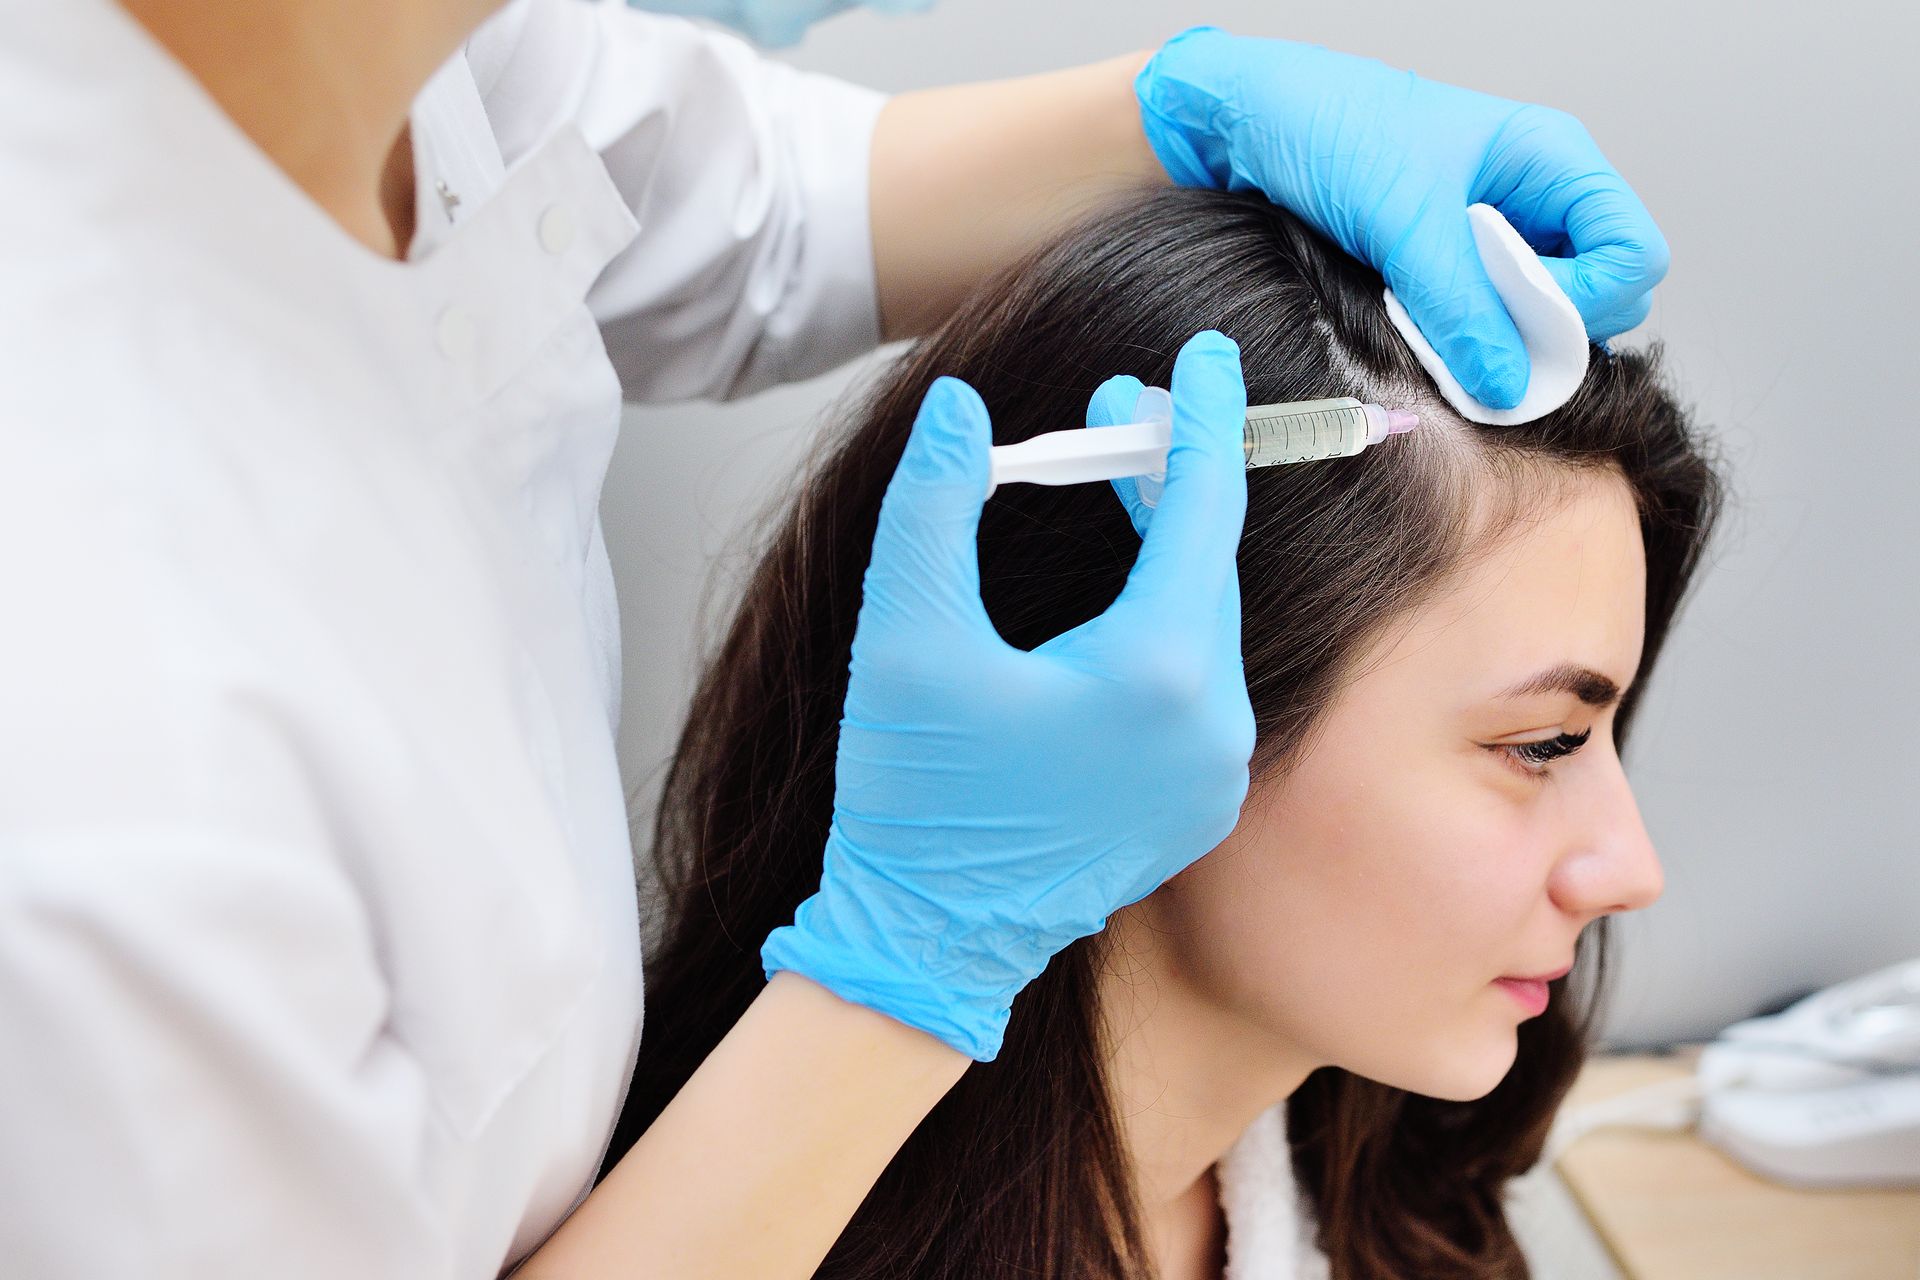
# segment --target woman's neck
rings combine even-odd
[[[1108,1062],[1109,1083],[1135,1173],[1135,1189],[1148,1244],[1168,1275],[1199,1274],[1191,1259],[1209,1252],[1195,1237],[1210,1230],[1223,1240],[1213,1167],[1258,1116],[1290,1095],[1316,1066],[1306,1056],[1201,998],[1171,963],[1158,930],[1140,918],[1144,903],[1110,922],[1108,957],[1101,979],[1101,1007],[1112,1045]]]

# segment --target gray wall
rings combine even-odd
[[[1920,21],[1893,3],[1831,6],[1630,0],[1608,5],[1373,3],[1292,7],[1228,0],[1204,8],[1158,0],[1042,4],[1029,0],[946,0],[933,14],[908,19],[852,14],[821,27],[792,60],[890,90],[1033,72],[1146,46],[1194,20],[1371,54],[1425,75],[1574,111],[1646,199],[1673,245],[1675,266],[1647,325],[1627,341],[1665,340],[1678,382],[1719,434],[1733,470],[1736,505],[1647,705],[1629,763],[1668,873],[1668,893],[1652,910],[1625,920],[1614,1037],[1625,1044],[1704,1034],[1772,1000],[1920,952],[1920,825],[1910,801],[1919,767],[1920,680],[1914,660],[1920,576],[1920,433],[1911,393],[1920,254],[1913,248],[1919,96],[1907,66]],[[624,768],[644,810],[686,698],[697,641],[717,620],[710,573],[738,570],[741,520],[774,493],[844,373],[733,405],[631,411],[604,502],[627,628]]]

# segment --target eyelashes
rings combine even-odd
[[[1562,733],[1552,738],[1531,742],[1501,745],[1499,749],[1507,754],[1530,773],[1543,774],[1552,762],[1571,755],[1587,743],[1592,735],[1592,728],[1578,733]]]

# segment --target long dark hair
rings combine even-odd
[[[941,328],[883,374],[780,515],[723,642],[708,662],[666,782],[653,834],[668,919],[648,974],[647,1033],[609,1166],[651,1122],[762,988],[759,945],[818,884],[831,811],[836,740],[863,574],[882,496],[926,386],[940,373],[968,379],[985,397],[999,443],[1079,424],[1094,386],[1116,372],[1166,386],[1177,347],[1198,329],[1219,328],[1241,344],[1251,403],[1346,395],[1418,407],[1432,427],[1351,460],[1252,472],[1241,556],[1245,667],[1258,730],[1254,775],[1285,767],[1366,642],[1467,555],[1468,509],[1490,470],[1609,467],[1624,477],[1638,500],[1648,564],[1647,635],[1638,698],[1696,562],[1718,500],[1715,478],[1649,356],[1597,352],[1585,384],[1567,407],[1525,428],[1438,430],[1449,415],[1385,317],[1379,279],[1284,212],[1252,197],[1177,191],[1141,195],[1090,218],[980,290]],[[1103,942],[1096,936],[1069,947],[1019,998],[998,1060],[973,1066],[893,1160],[817,1274],[837,1278],[972,1280],[1151,1276],[1117,1120],[1109,1100],[1097,986]],[[1327,1067],[1313,1074],[1288,1102],[1294,1163],[1337,1277],[1523,1276],[1527,1269],[1502,1212],[1502,1185],[1537,1162],[1553,1112],[1582,1062],[1597,1008],[1566,984],[1597,985],[1597,927],[1544,1015],[1522,1024],[1515,1067],[1487,1097],[1467,1103],[1422,1098]],[[1000,489],[985,509],[979,539],[983,598],[1007,641],[1029,648],[1101,612],[1120,589],[1140,542],[1107,486],[1014,486]]]

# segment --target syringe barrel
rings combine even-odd
[[[1367,411],[1371,407],[1354,398],[1337,398],[1252,407],[1248,410],[1243,447],[1247,469],[1355,455],[1367,446],[1373,424]]]

